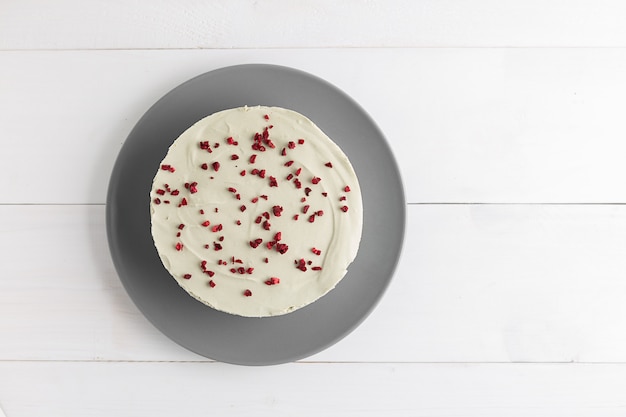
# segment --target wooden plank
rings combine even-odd
[[[333,347],[307,360],[316,361],[525,362],[626,362],[626,336],[623,329],[626,259],[626,206],[410,205],[405,250],[391,286],[374,312],[358,329]],[[3,278],[0,282],[0,360],[205,360],[181,348],[154,329],[133,305],[115,275],[106,246],[103,206],[0,206],[0,251],[3,255]]]
[[[77,0],[64,0],[51,3],[40,0],[25,0],[18,2],[4,2],[0,16],[0,49],[223,48],[294,47],[429,47],[486,46],[490,47],[561,46],[626,46],[626,30],[623,24],[626,7],[618,0],[587,0],[574,2],[563,0],[529,0],[521,4],[514,0],[427,0],[416,3],[410,0],[370,1],[347,0],[339,3],[330,1],[300,2],[296,5],[287,0],[257,3],[251,0],[230,0],[227,5],[217,2],[179,1],[175,3],[159,2],[158,7],[151,1],[85,3]]]
[[[533,364],[292,364],[274,367],[246,368],[216,363],[126,363],[0,362],[0,391],[2,395],[2,405],[8,417],[55,416],[70,417],[172,415],[203,416],[208,414],[223,416],[359,416],[423,416],[440,417],[463,416],[498,417],[503,416],[606,417],[623,416],[626,365]]]
[[[626,71],[626,49],[335,49],[331,50],[105,51],[0,52],[0,134],[4,146],[0,159],[4,171],[12,175],[0,177],[0,203],[104,203],[110,171],[123,141],[142,114],[167,91],[189,78],[212,69],[240,63],[267,62],[296,67],[325,78],[355,98],[381,126],[395,152],[404,177],[408,202],[504,202],[601,203],[626,202],[626,188],[622,185],[626,172],[623,156],[626,152],[626,129],[621,112],[626,91],[623,75]]]

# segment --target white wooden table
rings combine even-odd
[[[0,0],[0,281],[0,406],[8,416],[448,416],[626,416],[626,24],[626,2],[605,0],[535,0],[305,1],[278,0],[86,2],[75,0]],[[386,134],[402,170],[409,204],[406,247],[390,288],[374,313],[351,335],[325,351],[297,363],[258,368],[219,364],[188,352],[157,331],[133,305],[118,280],[108,252],[104,221],[106,187],[114,160],[130,130],[146,109],[171,88],[194,76],[229,64],[278,63],[317,74],[349,93],[371,114]]]

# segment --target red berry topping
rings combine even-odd
[[[273,212],[274,216],[279,217],[282,215],[283,207],[281,206],[276,205],[272,207]]]

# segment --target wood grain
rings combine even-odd
[[[1,404],[9,417],[32,416],[67,417],[174,415],[196,416],[217,415],[226,417],[247,415],[264,416],[322,415],[327,416],[407,416],[451,417],[455,416],[510,417],[615,417],[624,415],[624,398],[623,387],[626,382],[626,365],[534,364],[292,364],[275,367],[255,368],[236,367],[218,363],[160,363],[0,362],[0,391],[3,395]]]
[[[76,0],[63,0],[52,3],[41,0],[24,0],[4,3],[0,15],[0,49],[111,49],[168,48],[367,47],[554,47],[621,47],[626,46],[626,30],[623,24],[626,6],[618,0],[528,0],[521,3],[514,0],[424,0],[416,2],[410,0],[374,1],[345,0],[341,2],[326,0],[295,2],[287,0],[258,1],[248,0],[231,0],[226,3],[218,2],[179,1],[87,2]]]
[[[626,206],[410,205],[405,249],[393,283],[376,310],[357,330],[335,346],[307,360],[320,361],[501,362],[626,362],[626,339],[623,328],[626,258]],[[116,275],[107,250],[103,206],[17,206],[0,206],[0,250],[5,256],[3,278],[0,282],[0,360],[206,360],[179,347],[153,328],[129,300]]]
[[[622,80],[626,67],[626,49],[332,49],[326,50],[96,51],[0,52],[0,109],[0,134],[9,146],[0,155],[2,168],[13,175],[0,177],[0,203],[104,203],[111,168],[125,138],[142,114],[166,92],[195,75],[224,66],[255,62],[269,62],[303,69],[330,81],[355,98],[382,128],[394,150],[404,178],[409,203],[437,202],[546,203],[625,203],[626,149],[626,126],[622,121],[626,85]],[[31,184],[39,184],[44,176],[48,182],[34,192]]]

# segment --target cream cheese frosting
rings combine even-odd
[[[312,303],[333,289],[345,275],[348,267],[356,256],[361,238],[363,209],[360,188],[354,169],[341,149],[310,120],[297,112],[277,107],[256,106],[225,110],[203,118],[180,135],[170,147],[154,178],[150,195],[151,230],[155,246],[164,266],[182,288],[198,300],[218,310],[241,316],[258,317],[282,315]]]

